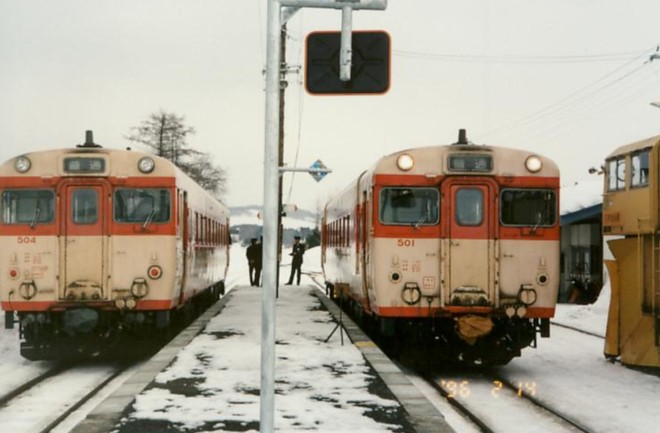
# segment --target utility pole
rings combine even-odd
[[[261,346],[260,433],[273,433],[275,429],[274,422],[274,406],[275,388],[274,384],[275,364],[275,300],[277,271],[278,265],[277,261],[278,223],[281,209],[278,205],[281,188],[279,182],[281,174],[278,151],[278,139],[281,127],[280,113],[281,85],[281,51],[282,25],[302,7],[338,9],[342,10],[342,17],[348,19],[349,11],[362,9],[385,10],[388,0],[268,0],[267,15],[266,50],[266,71],[264,153],[264,188],[263,263],[263,280],[261,315]],[[350,25],[342,25],[342,32],[346,33],[352,30]],[[350,62],[341,64],[342,70],[350,69]],[[343,50],[350,53],[350,47],[342,45]]]
[[[284,140],[285,94],[288,83],[286,79],[287,68],[286,59],[286,40],[287,34],[286,23],[281,24],[280,39],[280,90],[279,113],[279,129],[278,142],[279,146],[278,153],[278,167],[283,167]],[[279,295],[280,265],[282,257],[283,227],[282,229],[283,189],[283,177],[280,173],[278,184],[278,248],[276,278],[275,288],[276,292],[276,299]]]

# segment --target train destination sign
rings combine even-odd
[[[70,173],[101,173],[105,171],[105,160],[102,158],[87,157],[83,158],[79,157],[73,157],[69,158],[64,158],[64,171]]]
[[[488,172],[492,170],[492,157],[489,155],[477,155],[455,154],[449,156],[449,170],[454,171]]]

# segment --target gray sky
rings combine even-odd
[[[660,133],[660,110],[648,104],[660,99],[660,60],[647,62],[660,42],[660,1],[653,0],[390,0],[388,10],[354,12],[354,29],[384,29],[392,36],[392,88],[385,96],[309,96],[302,89],[301,78],[291,74],[286,97],[286,163],[306,167],[319,157],[334,171],[318,184],[306,173],[285,174],[284,201],[313,210],[331,194],[340,190],[381,155],[411,147],[455,142],[458,128],[467,128],[469,138],[476,143],[532,149],[558,161],[565,185],[592,178],[586,171],[619,145]],[[95,141],[109,148],[129,145],[124,136],[151,113],[162,109],[182,115],[197,131],[189,144],[212,155],[215,161],[229,172],[227,203],[231,206],[263,202],[264,95],[265,19],[267,0],[110,0],[0,0],[0,161],[31,150],[71,146],[83,142],[85,129],[94,129]],[[289,21],[288,63],[300,64],[304,58],[301,44],[309,30],[339,30],[340,12],[306,9]]]

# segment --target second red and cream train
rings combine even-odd
[[[323,218],[322,243],[322,264],[327,287],[337,297],[348,303],[363,322],[396,344],[435,348],[439,357],[476,364],[502,364],[519,355],[521,349],[535,342],[536,333],[549,336],[549,320],[554,314],[559,282],[559,169],[550,159],[527,151],[491,146],[468,145],[462,138],[457,144],[408,149],[383,157],[361,174],[344,191],[326,203]]]

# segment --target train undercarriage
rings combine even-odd
[[[57,311],[19,312],[17,316],[12,312],[5,312],[5,328],[13,328],[14,323],[18,323],[21,342],[20,347],[21,356],[30,360],[71,360],[97,357],[128,358],[138,357],[152,353],[174,336],[178,330],[184,327],[197,317],[218,299],[224,292],[223,283],[218,283],[193,298],[181,308],[161,311],[138,311],[90,308],[83,306]]]
[[[536,347],[536,336],[539,332],[544,336],[549,335],[549,319],[531,319],[515,317],[510,318],[505,315],[486,315],[436,316],[425,318],[386,318],[366,313],[358,303],[349,298],[335,300],[389,356],[412,362],[420,369],[454,365],[487,367],[508,364],[513,358],[521,355],[521,350],[526,347]]]

